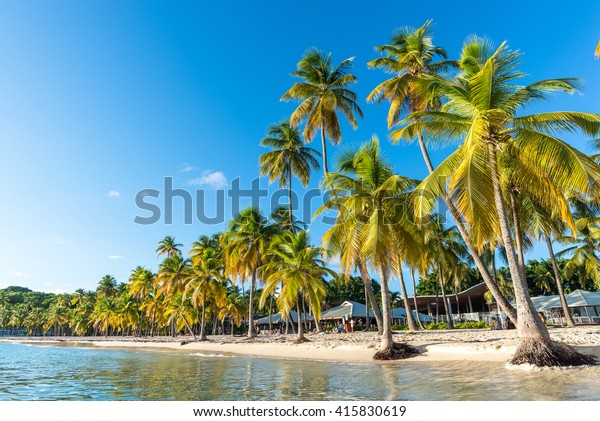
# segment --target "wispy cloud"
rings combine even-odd
[[[117,255],[112,255],[107,257],[109,258],[107,259],[114,260],[119,260],[123,258],[123,256]]]
[[[179,172],[183,173],[197,171],[198,169],[198,168],[188,163],[184,163],[179,166]]]
[[[213,189],[221,189],[227,187],[229,183],[226,177],[223,172],[219,171],[211,171],[207,170],[203,171],[201,176],[193,179],[188,180],[188,185],[205,186],[209,187]]]
[[[60,294],[64,294],[66,291],[66,290],[59,288],[56,289],[52,291],[51,292],[58,295]]]
[[[114,190],[110,190],[107,194],[108,197],[111,198],[116,198],[120,197],[120,192]]]
[[[68,242],[67,240],[59,236],[52,236],[51,235],[50,240],[53,244],[60,245],[67,244]]]

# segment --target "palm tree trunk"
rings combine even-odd
[[[415,281],[414,270],[411,269],[411,275],[413,290],[413,296],[417,321],[420,329],[424,329],[424,327],[420,318],[417,301],[416,283]]]
[[[382,268],[380,268],[381,289],[382,299],[383,321],[383,330],[379,352],[383,352],[392,349],[393,345],[392,324],[390,298],[387,275],[386,271]]]
[[[466,228],[461,218],[460,212],[456,208],[448,196],[444,194],[442,197],[455,222],[456,226],[486,285],[488,289],[500,307],[514,324],[517,324],[517,312],[500,291],[496,283],[489,273],[482,259],[477,250],[471,241]],[[423,139],[422,135],[419,131],[417,135],[420,148],[427,167],[431,174],[434,169]]]
[[[561,306],[565,315],[565,318],[567,323],[567,327],[574,327],[575,324],[571,315],[569,311],[568,305],[564,293],[562,283],[559,270],[553,250],[552,243],[551,239],[549,234],[544,234],[546,244],[549,252],[549,256],[551,261],[554,273],[557,288],[559,297],[561,302]]]
[[[253,299],[256,277],[256,268],[252,271],[252,275],[249,296],[249,308],[248,331],[248,338],[255,338],[256,334],[254,327],[253,310]]]
[[[273,298],[273,294],[270,295],[269,314],[269,330],[270,332],[273,330],[272,325],[272,316]]]
[[[383,334],[383,317],[372,288],[372,282],[370,277],[364,260],[358,260],[357,265],[359,268],[363,282],[364,282],[365,286],[366,293],[375,317],[378,330],[378,334]]]
[[[548,330],[542,322],[529,296],[527,283],[520,269],[509,229],[509,225],[501,189],[497,160],[496,143],[490,142],[488,147],[489,153],[489,158],[494,194],[494,201],[499,220],[502,241],[506,250],[506,254],[514,289],[518,315],[518,331],[520,339],[529,339],[550,341]]]
[[[444,282],[439,265],[438,268],[438,274],[440,286],[442,294],[442,297],[447,320],[447,325],[448,329],[454,329],[454,325],[453,323],[451,311],[449,310],[448,301],[445,293]]]
[[[293,218],[293,213],[292,192],[292,171],[291,166],[288,170],[289,183],[288,190],[288,198],[289,214],[289,218],[290,228],[291,232],[295,234],[295,230]]]
[[[297,325],[298,323],[297,341],[299,342],[304,340],[304,335],[302,323],[302,319],[300,301],[298,298],[297,303],[297,318],[298,316]]]
[[[415,321],[413,317],[411,308],[410,307],[409,300],[406,289],[402,269],[402,265],[400,265],[399,278],[403,299],[405,309],[409,328],[410,331],[416,331],[417,327]]]
[[[203,299],[202,305],[202,309],[200,327],[200,341],[205,341],[207,340],[205,322],[205,312],[206,308],[204,300]]]
[[[328,172],[327,155],[326,145],[325,130],[323,125],[321,125],[321,132],[322,152],[323,168],[325,177],[327,177]]]
[[[522,273],[523,278],[525,279],[524,258],[523,235],[519,218],[519,215],[516,198],[517,194],[514,189],[511,188],[509,197],[510,201],[511,212],[513,217],[513,222],[515,234],[515,242],[517,250],[517,258],[520,269]]]
[[[196,336],[191,327],[187,321],[184,315],[182,314],[181,316],[187,329],[188,329],[188,332],[192,335],[195,340],[196,338]]]
[[[435,323],[439,323],[439,288],[440,282],[438,281],[436,284],[436,308]],[[438,279],[439,279],[440,273],[438,268]]]

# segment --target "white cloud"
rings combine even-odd
[[[56,289],[52,291],[51,292],[58,295],[59,294],[63,294],[67,291],[66,290],[59,288]]]
[[[193,179],[188,180],[188,185],[206,186],[215,189],[221,189],[227,187],[229,183],[226,177],[223,172],[219,171],[203,171],[201,176]]]
[[[120,197],[120,192],[114,190],[110,190],[107,195],[110,198],[116,198]]]
[[[123,256],[117,255],[112,255],[107,257],[109,258],[107,259],[114,260],[119,260],[123,258]]]
[[[47,286],[52,286],[53,285],[52,282],[46,282],[42,285]]]
[[[191,172],[199,170],[198,169],[198,168],[188,163],[184,163],[179,166],[179,172],[183,173],[187,172]]]

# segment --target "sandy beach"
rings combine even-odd
[[[309,342],[294,345],[295,335],[268,336],[259,336],[250,342],[246,337],[209,336],[209,340],[204,342],[194,341],[190,336],[145,338],[129,337],[42,337],[4,338],[0,340],[35,343],[71,342],[103,347],[118,347],[139,348],[190,353],[218,354],[227,353],[279,358],[343,361],[370,361],[379,346],[379,338],[374,332],[343,334],[308,335]],[[456,330],[454,331],[423,331],[415,333],[401,332],[394,335],[394,341],[408,343],[421,349],[423,353],[410,361],[507,361],[516,350],[517,340],[516,330],[502,331],[480,330]],[[582,326],[573,329],[559,328],[549,329],[552,339],[575,346],[583,352],[595,355],[600,359],[600,326]]]

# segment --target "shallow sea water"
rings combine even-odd
[[[529,370],[507,368],[506,363],[476,362],[372,362],[360,363],[313,361],[237,356],[197,352],[193,353],[132,349],[110,349],[87,347],[73,344],[39,345],[0,343],[0,400],[600,400],[600,366],[557,370]]]

